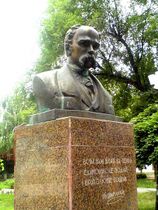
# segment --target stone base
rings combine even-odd
[[[86,111],[82,110],[77,110],[59,109],[52,109],[52,110],[36,114],[32,115],[30,118],[30,124],[35,124],[48,121],[54,120],[59,118],[72,117],[81,117],[95,119],[111,120],[114,121],[122,121],[122,119],[121,118],[114,115],[102,113]]]
[[[131,124],[111,121],[86,119],[82,118],[69,117],[61,119],[30,126],[22,126],[15,129],[16,164],[15,165],[15,210],[137,210],[136,176],[135,173],[135,154],[133,136],[133,129]]]

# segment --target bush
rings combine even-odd
[[[14,189],[14,179],[8,179],[8,180],[0,182],[0,189]]]
[[[144,173],[137,173],[137,179],[146,179],[147,177],[148,176]]]

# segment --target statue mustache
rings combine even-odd
[[[86,68],[94,68],[95,70],[96,66],[96,60],[94,55],[84,55],[80,57],[79,62],[81,66],[81,67]]]

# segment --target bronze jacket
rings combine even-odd
[[[33,91],[36,98],[38,106],[40,111],[44,111],[49,110],[56,108],[60,109],[79,110],[85,110],[89,111],[100,112],[110,114],[114,114],[114,109],[112,105],[112,98],[110,94],[104,89],[102,85],[99,81],[93,74],[89,73],[89,77],[84,77],[77,73],[76,69],[72,69],[72,66],[66,64],[63,68],[40,73],[36,75],[33,80]],[[92,83],[89,87],[85,83]],[[92,91],[90,87],[90,86],[92,86]]]

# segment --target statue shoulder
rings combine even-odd
[[[42,79],[40,80],[45,80],[50,78],[55,75],[57,71],[61,70],[59,69],[55,69],[53,70],[45,71],[35,75],[33,79],[34,80],[40,79],[38,80]]]
[[[56,69],[54,70],[46,71],[35,75],[33,79],[33,91],[35,95],[44,94],[49,91],[49,89],[54,87],[55,85],[55,83],[57,71],[61,70]]]

